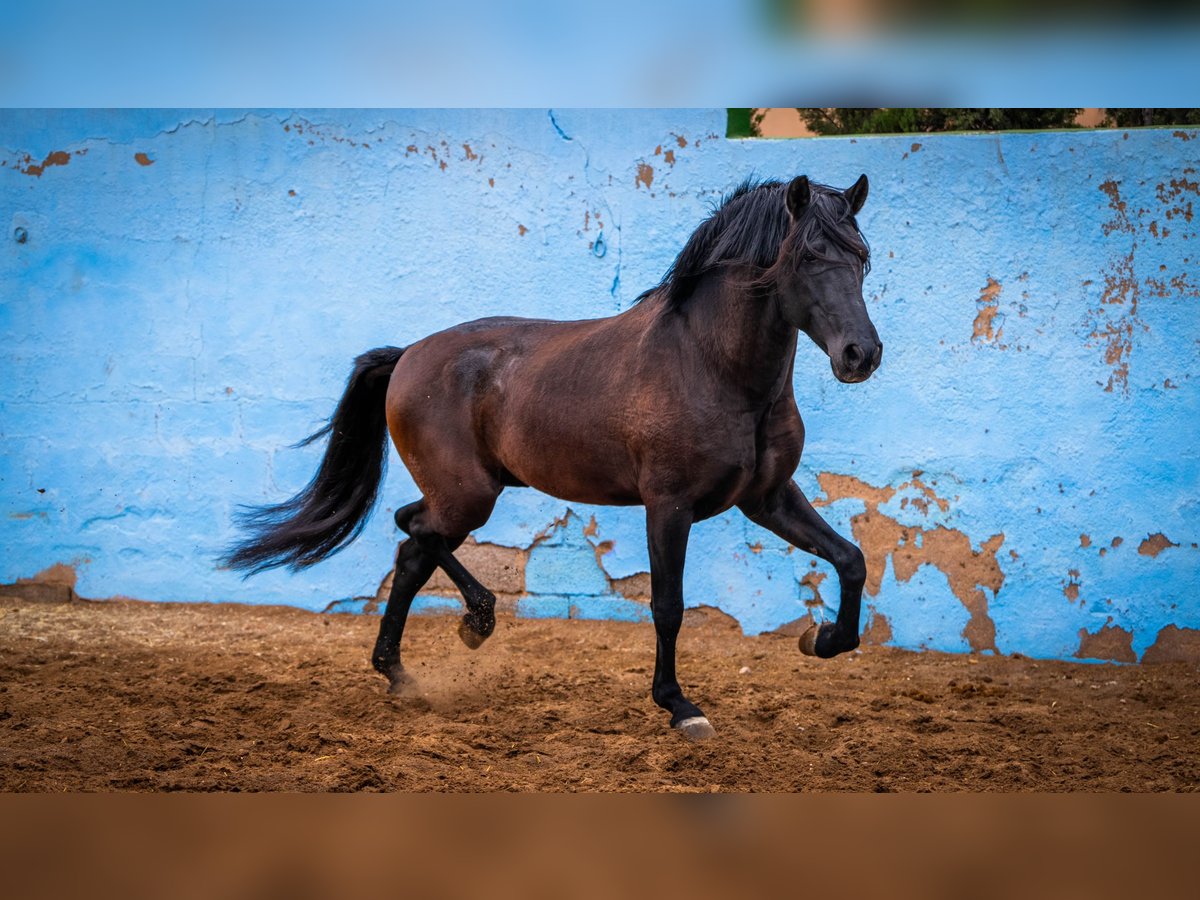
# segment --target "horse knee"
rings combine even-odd
[[[840,579],[845,583],[860,586],[865,583],[866,575],[865,557],[860,549],[855,545],[848,543],[840,551],[834,562]]]

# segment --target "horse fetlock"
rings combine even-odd
[[[388,694],[397,694],[403,692],[413,683],[413,679],[405,670],[398,655],[377,654],[372,657],[372,667],[389,681]]]
[[[823,643],[819,634],[817,642],[816,651],[819,658],[827,659],[840,654],[852,651],[858,648],[860,644],[860,638],[857,633],[847,632],[840,632],[836,631]]]
[[[471,590],[465,593],[465,598],[468,608],[481,614],[491,615],[495,609],[496,598],[494,594],[485,588],[481,588],[478,590]]]
[[[470,606],[463,617],[463,622],[470,628],[485,637],[490,636],[495,627],[494,602],[490,602],[486,604]]]
[[[389,678],[393,669],[400,667],[400,659],[398,654],[376,651],[371,658],[372,667],[379,673]]]
[[[656,685],[652,689],[652,698],[656,705],[668,711],[673,712],[675,707],[683,701],[682,694],[678,686],[666,687],[660,687]]]

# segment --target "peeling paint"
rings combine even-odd
[[[1101,330],[1093,331],[1092,337],[1104,343],[1104,362],[1113,369],[1105,388],[1106,393],[1116,390],[1128,393],[1129,357],[1132,350],[1135,327],[1142,325],[1137,315],[1140,292],[1140,287],[1134,274],[1134,256],[1132,252],[1114,262],[1104,276],[1105,287],[1100,302],[1108,307],[1117,306],[1120,311],[1110,316]]]
[[[65,151],[53,151],[40,163],[33,163],[31,157],[27,155],[23,158],[24,168],[18,169],[25,174],[36,177],[41,177],[45,169],[56,166],[67,166],[71,160],[71,154]]]
[[[640,162],[637,166],[637,174],[635,178],[635,185],[643,185],[648,189],[650,189],[654,180],[654,171],[652,167],[644,162]]]
[[[1169,221],[1179,217],[1189,224],[1193,219],[1193,200],[1187,194],[1195,196],[1200,195],[1200,182],[1181,177],[1169,179],[1166,183],[1158,183],[1156,190],[1158,200],[1165,207],[1164,214]]]
[[[1093,634],[1082,627],[1079,631],[1080,644],[1075,654],[1076,658],[1106,660],[1127,663],[1137,663],[1137,657],[1132,648],[1133,633],[1119,626],[1106,625]]]
[[[862,642],[869,645],[885,645],[893,640],[893,633],[892,628],[887,618],[873,607],[868,607],[867,621],[861,636]]]
[[[986,285],[981,290],[977,301],[977,313],[973,325],[972,343],[994,344],[1005,350],[998,342],[1003,332],[1004,317],[999,312],[999,298],[1003,289],[1001,284],[989,276]]]
[[[890,501],[897,491],[889,486],[877,488],[854,476],[827,472],[822,472],[817,476],[824,498],[818,498],[812,501],[812,505],[816,507],[827,506],[841,499],[853,498],[862,500],[867,504],[868,509],[875,508]]]
[[[1155,641],[1143,654],[1141,662],[1149,664],[1178,662],[1200,664],[1200,629],[1167,625],[1159,631]]]
[[[18,579],[16,584],[34,583],[60,585],[74,589],[77,584],[78,576],[75,564],[56,563],[27,579]]]
[[[27,578],[17,578],[13,584],[0,584],[0,597],[14,597],[28,602],[51,603],[68,603],[79,599],[75,590],[77,583],[77,573],[75,564],[56,563]]]
[[[156,161],[144,152],[138,152],[134,154],[134,158],[137,163],[142,166],[152,166]]]
[[[1077,569],[1071,569],[1068,574],[1068,580],[1064,582],[1063,591],[1064,596],[1070,601],[1075,602],[1079,600],[1081,584],[1079,580],[1081,572]]]
[[[1153,246],[1171,238],[1186,241],[1197,236],[1189,228],[1194,218],[1193,201],[1200,193],[1200,182],[1186,178],[1195,170],[1186,166],[1179,176],[1168,178],[1156,185],[1155,196],[1159,206],[1156,212],[1146,207],[1133,207],[1122,195],[1122,182],[1111,177],[1098,187],[1107,197],[1112,217],[1100,227],[1105,236],[1128,236],[1130,242],[1114,255],[1101,274],[1103,289],[1097,306],[1089,312],[1089,343],[1102,349],[1104,362],[1111,370],[1103,390],[1128,396],[1131,360],[1137,337],[1150,329],[1139,305],[1148,298],[1163,300],[1200,298],[1200,288],[1189,271],[1173,271],[1161,262],[1152,275],[1139,272],[1139,255],[1145,255],[1146,244]],[[1145,219],[1151,214],[1163,216],[1163,224],[1156,218]],[[1184,266],[1191,262],[1185,257]]]
[[[801,586],[808,587],[813,593],[813,598],[804,600],[805,606],[812,608],[821,607],[825,605],[821,594],[820,587],[827,577],[826,572],[819,572],[813,571],[807,573],[799,579]]]
[[[1114,179],[1108,179],[1097,188],[1109,198],[1109,205],[1113,212],[1113,218],[1101,227],[1106,236],[1118,231],[1132,233],[1136,231],[1135,227],[1129,219],[1127,203],[1120,197],[1120,182]]]
[[[651,598],[651,578],[649,572],[640,572],[633,575],[615,579],[609,579],[612,589],[627,599],[649,603]]]
[[[918,470],[913,472],[912,479],[901,484],[898,490],[902,492],[909,488],[913,488],[920,492],[923,496],[911,497],[903,497],[902,502],[902,509],[910,503],[924,514],[929,514],[929,504],[933,503],[942,513],[949,512],[949,501],[937,495],[935,491],[921,480],[922,471]]]
[[[998,594],[1005,577],[997,559],[997,553],[1004,541],[1003,533],[993,535],[981,543],[979,551],[973,550],[971,538],[960,531],[939,525],[929,529],[905,525],[880,511],[880,506],[895,496],[896,490],[890,487],[874,487],[852,476],[823,472],[816,477],[825,496],[812,501],[815,507],[827,506],[844,499],[862,500],[866,511],[850,518],[854,538],[866,557],[866,593],[879,596],[886,562],[890,556],[897,581],[909,581],[921,566],[930,565],[942,572],[953,594],[970,614],[962,635],[974,651],[996,651],[995,626],[988,613],[988,598],[983,588]]]
[[[1167,548],[1180,546],[1178,543],[1171,542],[1163,533],[1159,532],[1147,536],[1140,544],[1138,549],[1138,553],[1143,556],[1156,557]]]
[[[282,127],[285,132],[293,132],[299,136],[312,135],[306,139],[308,145],[315,145],[316,141],[325,142],[329,141],[339,144],[344,144],[354,148],[371,149],[371,144],[364,141],[357,141],[344,135],[334,133],[327,127],[323,126],[319,127],[306,119],[293,117],[282,123]]]

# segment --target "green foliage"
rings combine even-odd
[[[1123,108],[1108,108],[1103,123],[1106,127],[1166,126],[1179,125],[1200,125],[1200,109],[1190,108],[1147,108],[1143,109]]]
[[[754,110],[750,108],[727,108],[727,129],[726,136],[730,138],[742,138],[758,136],[757,123],[753,119]]]
[[[796,108],[809,129],[820,135],[914,133],[952,131],[977,131],[1022,130],[1074,127],[1078,109],[1054,108]]]

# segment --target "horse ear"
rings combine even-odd
[[[851,188],[848,189],[844,194],[850,206],[851,214],[856,215],[862,208],[868,195],[868,178],[864,172]]]
[[[787,208],[793,220],[799,219],[810,201],[810,190],[808,178],[804,176],[798,176],[789,183],[786,195],[786,202]]]

